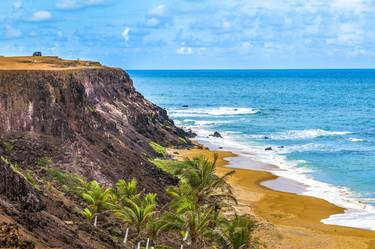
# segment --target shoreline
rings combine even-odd
[[[334,225],[327,225],[320,221],[332,215],[337,214],[344,213],[345,209],[320,198],[294,193],[284,192],[264,186],[264,183],[271,180],[277,183],[282,177],[275,175],[260,168],[255,170],[236,167],[236,162],[234,159],[240,157],[231,151],[199,149],[195,148],[188,150],[176,150],[179,154],[174,156],[180,160],[186,157],[191,158],[198,155],[203,155],[211,159],[216,152],[219,156],[217,174],[220,175],[230,170],[235,170],[236,172],[228,181],[232,187],[233,191],[240,204],[236,208],[241,213],[254,215],[261,225],[262,229],[256,232],[261,240],[261,244],[265,244],[270,248],[315,248],[328,248],[332,249],[351,248],[359,249],[364,248],[375,248],[375,231],[360,229]]]
[[[226,134],[229,139],[217,138],[213,138],[209,136],[212,132],[205,130],[201,130],[196,142],[212,150],[231,151],[237,154],[237,157],[227,159],[230,163],[229,168],[233,164],[237,168],[269,172],[278,178],[263,181],[261,184],[276,191],[281,191],[323,199],[335,205],[344,209],[344,211],[321,219],[321,222],[332,225],[346,226],[358,229],[370,230],[375,231],[374,222],[374,217],[375,207],[360,200],[355,198],[356,194],[346,187],[338,186],[320,181],[306,174],[308,169],[295,167],[300,161],[290,161],[286,159],[284,155],[280,155],[276,152],[272,151],[265,151],[264,147],[257,145],[248,147],[240,143]]]

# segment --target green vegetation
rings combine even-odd
[[[230,172],[221,177],[216,176],[215,172],[217,156],[212,162],[202,156],[182,162],[170,161],[157,159],[152,161],[156,166],[178,177],[180,181],[178,185],[168,187],[167,192],[172,200],[160,209],[156,199],[156,194],[147,194],[138,190],[137,182],[134,178],[130,181],[120,180],[113,189],[100,186],[96,181],[92,181],[82,187],[82,198],[87,201],[87,206],[81,213],[91,221],[95,218],[94,225],[96,225],[96,219],[99,214],[109,212],[124,225],[124,229],[130,229],[132,234],[130,239],[134,242],[145,241],[147,237],[153,247],[160,248],[160,243],[166,241],[173,249],[182,245],[186,248],[196,249],[205,247],[238,249],[253,248],[251,240],[251,233],[255,226],[254,222],[249,217],[237,215],[232,207],[236,201],[231,192],[230,187],[225,180],[235,172]]]
[[[47,156],[43,156],[43,157],[38,158],[36,162],[36,164],[40,167],[46,167],[53,163],[53,160],[51,158]]]
[[[178,171],[179,173],[182,169],[182,168],[186,166],[186,163],[184,162],[179,161],[162,159],[157,158],[155,159],[150,160],[153,165],[154,165],[162,170],[167,173],[174,176],[178,176]]]
[[[98,215],[106,211],[113,209],[113,188],[105,188],[101,186],[94,180],[88,183],[83,189],[82,198],[88,203],[88,207],[83,210],[82,214],[91,221],[94,217],[94,226],[97,227],[97,221]]]
[[[159,155],[162,156],[166,156],[167,154],[166,148],[155,142],[151,141],[150,140],[149,144],[152,149]]]
[[[87,184],[80,176],[71,173],[57,168],[47,168],[46,171],[46,176],[47,180],[54,181],[64,189],[64,191],[77,196],[81,196],[82,192],[82,188],[83,190]]]
[[[95,107],[88,105],[86,106],[88,111],[92,113],[96,113],[97,111]]]
[[[5,150],[5,151],[9,152],[13,150],[14,149],[14,145],[12,143],[5,141],[3,141],[0,143]]]

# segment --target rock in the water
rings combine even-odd
[[[271,139],[267,136],[264,136],[264,139]]]
[[[190,106],[186,105],[181,106],[184,108],[188,108]]]
[[[210,135],[210,136],[218,138],[222,138],[221,134],[219,132],[215,131],[214,133]]]
[[[272,147],[267,147],[266,146],[265,151],[272,151],[273,150]]]

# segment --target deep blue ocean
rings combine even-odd
[[[339,205],[349,208],[347,214],[334,216],[324,222],[329,223],[340,224],[371,229],[375,228],[375,70],[366,70],[185,70],[129,71],[136,88],[148,99],[167,110],[170,116],[178,125],[193,129],[200,137],[205,138],[214,131],[218,131],[223,135],[223,139],[209,138],[211,143],[224,144],[241,153],[255,155],[262,161],[274,164],[281,168],[279,175],[307,184],[306,194],[321,197]],[[272,147],[272,151],[265,151],[265,147]]]

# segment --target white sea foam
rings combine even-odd
[[[321,129],[309,129],[305,130],[291,130],[283,132],[277,132],[270,135],[268,137],[275,140],[295,140],[310,139],[318,137],[329,136],[340,136],[344,135],[351,134],[351,132],[343,131],[329,131]]]
[[[355,138],[351,137],[347,139],[350,141],[355,142],[360,142],[367,141],[365,139]]]
[[[273,174],[301,183],[306,186],[302,194],[324,199],[336,205],[346,208],[346,212],[342,214],[337,214],[322,220],[323,223],[354,227],[358,228],[375,230],[375,207],[371,205],[363,198],[358,194],[343,186],[336,186],[315,180],[309,174],[312,170],[300,165],[306,161],[293,161],[289,160],[282,154],[294,151],[321,149],[319,145],[311,144],[306,144],[299,147],[277,148],[271,151],[265,151],[264,147],[249,141],[241,143],[239,139],[241,135],[228,132],[222,132],[223,138],[208,137],[213,131],[207,129],[203,126],[195,126],[194,131],[198,133],[198,140],[204,143],[207,142],[214,145],[214,148],[223,147],[224,150],[229,150],[233,151],[242,157],[246,157],[250,159],[277,166],[280,169],[274,170],[270,170]],[[320,130],[306,130],[301,133],[297,132],[289,132],[287,137],[311,137],[337,135],[345,135],[349,132],[335,132]]]
[[[215,116],[227,116],[240,115],[251,114],[255,114],[259,111],[257,109],[249,108],[244,108],[224,107],[220,107],[218,108],[196,108],[174,109],[169,109],[168,112],[171,117],[194,117]]]

